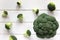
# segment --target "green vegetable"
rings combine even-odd
[[[5,28],[9,30],[10,28],[11,30],[12,24],[11,22],[7,22],[5,25]]]
[[[9,40],[16,40],[18,39],[14,36],[12,34],[9,38]]]
[[[59,25],[55,18],[52,16],[50,16],[44,13],[43,13],[37,17],[33,23],[33,28],[36,33],[37,37],[42,38],[50,38],[55,36],[56,34],[57,28],[58,30]]]
[[[24,34],[25,37],[30,37],[31,35],[31,31],[29,30],[27,30]]]
[[[23,14],[18,14],[17,17],[20,21],[23,21]]]
[[[36,15],[37,14],[39,13],[39,9],[33,9],[33,11]]]
[[[7,17],[8,16],[8,12],[4,10],[2,16],[3,17]]]
[[[20,6],[22,4],[19,2],[17,2],[17,5]]]
[[[52,2],[50,2],[47,7],[49,7],[47,8],[51,11],[54,11],[56,8],[55,4]]]

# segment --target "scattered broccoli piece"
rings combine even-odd
[[[4,10],[2,16],[3,17],[7,17],[8,16],[8,12]]]
[[[31,31],[29,30],[27,30],[24,34],[25,37],[30,37],[31,35]]]
[[[33,28],[36,33],[37,37],[42,38],[50,38],[55,36],[56,34],[57,28],[58,30],[59,25],[55,18],[52,16],[47,15],[47,14],[44,13],[40,15],[36,18],[38,19],[35,19],[34,23],[33,21]]]
[[[39,9],[33,9],[33,11],[36,15],[37,14],[39,13]]]
[[[19,2],[17,2],[17,5],[20,6],[22,4]]]
[[[11,22],[7,22],[5,25],[5,28],[9,30],[10,28],[11,30],[12,24]]]
[[[18,39],[14,36],[12,34],[9,38],[9,40],[16,40]]]
[[[20,21],[23,21],[23,14],[18,14],[17,17]]]
[[[50,2],[47,7],[49,7],[47,8],[51,11],[54,11],[56,8],[55,4],[52,2]]]

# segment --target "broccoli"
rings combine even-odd
[[[7,22],[5,25],[5,28],[9,30],[10,28],[11,30],[12,24],[11,22]]]
[[[36,15],[37,14],[39,13],[39,9],[33,9],[33,11]]]
[[[23,14],[18,14],[17,17],[20,21],[23,21]]]
[[[47,8],[51,11],[54,11],[56,8],[55,4],[52,2],[50,2],[47,7],[49,7]]]
[[[52,16],[50,16],[44,13],[43,13],[37,17],[33,23],[33,28],[36,33],[37,37],[42,38],[50,38],[55,36],[56,34],[57,28],[58,30],[59,25],[55,18]]]
[[[4,10],[2,16],[3,17],[7,17],[8,16],[8,12]]]
[[[24,34],[25,37],[30,37],[31,35],[31,31],[29,30],[27,30]]]
[[[17,5],[20,6],[21,4],[21,2],[17,2]]]
[[[9,38],[9,40],[16,40],[18,39],[14,36],[12,34]]]

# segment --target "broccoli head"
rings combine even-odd
[[[30,37],[31,35],[31,31],[29,30],[27,30],[24,34],[25,37]]]
[[[56,34],[57,28],[58,30],[59,25],[55,18],[52,16],[46,15],[48,14],[42,13],[44,14],[39,15],[33,23],[33,28],[36,33],[37,37],[42,38],[50,38],[55,36]]]
[[[9,38],[9,40],[16,40],[18,39],[14,36],[12,34]]]
[[[12,25],[12,23],[11,22],[7,22],[5,25],[5,27],[7,30],[11,29]]]
[[[18,14],[17,17],[20,22],[24,21],[23,20],[23,14]]]
[[[20,6],[22,4],[20,2],[16,2],[18,3],[16,4]]]
[[[39,13],[39,9],[33,9],[33,11],[36,15],[37,14]]]
[[[47,8],[51,11],[54,11],[56,8],[55,4],[52,2],[50,2],[47,7],[49,7]]]
[[[4,10],[2,16],[3,17],[7,17],[8,16],[8,12]]]

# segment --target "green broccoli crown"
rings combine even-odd
[[[23,20],[23,14],[18,14],[17,17],[19,20]]]
[[[26,33],[28,34],[29,37],[31,35],[31,31],[29,30],[28,29]]]
[[[37,14],[39,13],[39,9],[33,9],[33,12]]]
[[[23,16],[22,14],[18,14],[17,18],[19,18]]]
[[[17,38],[15,36],[11,35],[9,39],[10,40],[17,40]]]
[[[17,5],[21,5],[21,3],[19,2],[17,2]]]
[[[11,22],[7,22],[5,25],[5,28],[9,30],[10,28],[11,30],[12,23]]]
[[[57,28],[58,30],[59,25],[55,18],[44,13],[40,15],[39,15],[35,21],[33,23],[34,27],[33,28],[36,33],[36,35],[40,38],[50,38],[55,36],[56,32]]]
[[[39,9],[37,9],[36,14],[40,13],[39,12]]]
[[[54,11],[56,8],[54,3],[52,2],[51,1],[48,5],[48,9],[51,11]]]
[[[4,12],[7,16],[8,14],[8,12],[4,10]]]
[[[30,37],[31,35],[31,31],[29,30],[27,30],[24,34],[25,37]]]
[[[8,13],[8,12],[4,10],[2,15],[3,17],[7,17]]]

